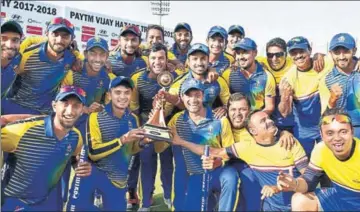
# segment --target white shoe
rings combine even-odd
[[[146,208],[142,207],[143,208],[139,208],[138,211],[139,212],[150,212],[150,208]]]
[[[168,208],[170,211],[172,207],[172,204],[171,199],[168,199],[163,197],[164,202]]]

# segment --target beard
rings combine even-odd
[[[54,44],[54,45],[49,42],[49,45],[51,49],[55,52],[59,54],[60,53],[64,52],[66,48],[65,46],[61,44]],[[55,46],[55,45],[57,46],[61,46],[64,48],[60,49],[56,47]]]

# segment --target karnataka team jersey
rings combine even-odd
[[[126,187],[130,156],[138,152],[140,148],[137,143],[133,142],[125,144],[120,143],[120,137],[131,130],[139,127],[139,119],[127,109],[121,118],[118,118],[113,115],[112,108],[112,104],[107,104],[102,112],[91,113],[88,122],[88,132],[89,156],[99,170],[103,171],[115,186],[122,188]]]
[[[308,163],[308,159],[305,154],[305,152],[300,143],[296,140],[296,145],[289,151],[285,150],[285,148],[280,146],[280,141],[272,145],[261,145],[249,137],[246,142],[241,140],[226,148],[227,153],[230,158],[238,158],[244,160],[249,165],[259,182],[261,187],[265,185],[276,185],[279,171],[283,171],[289,173],[290,170],[295,177],[300,176],[300,171],[306,167]],[[294,192],[284,192],[275,195],[267,199],[268,203],[269,204],[282,210],[290,210],[291,197]]]
[[[111,62],[112,70],[112,72],[117,76],[119,76],[132,77],[130,76],[139,70],[147,67],[147,57],[143,56],[139,57],[135,57],[131,64],[126,64],[123,59],[120,52],[118,50],[117,52],[111,53],[109,57],[109,61]]]
[[[216,148],[227,147],[233,144],[234,140],[231,130],[231,126],[229,122],[226,117],[219,119],[214,119],[211,108],[207,107],[206,110],[206,118],[196,125],[190,118],[187,110],[175,114],[168,124],[169,127],[171,128],[175,127],[179,136],[186,141],[191,142],[202,145],[208,145]],[[205,172],[202,166],[201,156],[197,155],[186,148],[182,147],[183,152],[186,166],[187,170],[190,174],[201,174]]]
[[[234,63],[234,58],[230,55],[224,52],[222,52],[217,60],[212,63],[209,62],[209,67],[214,68],[215,68],[217,73],[220,75],[228,68],[230,67],[230,65]]]
[[[10,180],[5,187],[5,196],[19,199],[28,204],[33,204],[41,202],[47,198],[52,189],[56,187],[71,156],[79,154],[83,143],[80,132],[76,128],[72,128],[65,137],[61,141],[57,138],[53,130],[53,116],[38,117],[22,120],[8,125],[1,129],[1,147],[4,152],[8,152],[14,155],[14,161],[9,161],[10,170],[13,170],[10,176]]]
[[[180,54],[182,53],[178,50],[177,45],[175,42],[169,50],[169,52],[170,52],[180,61],[181,61],[184,65],[187,59],[187,53],[183,54]],[[191,48],[190,44],[187,49],[190,49]]]
[[[256,71],[248,78],[242,73],[239,67],[237,70],[227,69],[222,75],[225,80],[229,86],[230,89],[230,93],[240,92],[249,97],[251,105],[252,110],[257,109],[262,109],[265,105],[265,97],[276,97],[276,86],[274,78],[270,72],[265,71],[261,65],[256,61]]]
[[[16,70],[18,67],[18,66],[20,63],[22,56],[21,54],[17,54],[10,62],[6,67],[2,68],[1,69],[1,98],[4,98],[11,87],[16,78],[17,75]]]

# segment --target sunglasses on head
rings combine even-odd
[[[73,86],[65,86],[61,87],[59,92],[61,93],[66,92],[75,92],[80,95],[84,97],[86,97],[86,92],[81,88]]]
[[[347,124],[347,123],[351,123],[351,119],[348,116],[340,114],[336,114],[338,115],[331,115],[323,117],[321,121],[321,124],[327,125],[332,123],[335,120],[340,123]]]
[[[275,56],[277,58],[279,58],[285,56],[285,52],[279,52],[275,53],[268,53],[266,54],[268,58],[273,58]]]
[[[73,30],[74,26],[70,21],[66,19],[61,17],[59,17],[52,19],[52,21],[50,23],[50,25],[60,25],[58,24],[64,25],[69,28],[72,28]]]
[[[138,34],[142,33],[141,32],[138,26],[134,25],[127,25],[123,27],[123,31],[131,29],[129,30],[132,30]]]

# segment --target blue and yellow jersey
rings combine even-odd
[[[43,113],[52,113],[52,109],[51,102],[54,100],[61,82],[69,70],[72,64],[75,60],[75,56],[68,50],[65,50],[63,58],[57,61],[50,60],[46,52],[47,42],[25,49],[22,53],[22,58],[19,67],[19,74],[13,85],[13,88],[10,95],[11,99],[21,106],[33,109]]]
[[[191,142],[202,145],[208,145],[212,147],[219,148],[231,146],[233,144],[234,140],[231,130],[231,126],[229,122],[226,117],[219,119],[214,119],[211,108],[207,107],[206,110],[206,118],[196,125],[190,118],[187,110],[180,112],[174,115],[168,124],[169,127],[171,128],[175,127],[179,136],[186,141]],[[192,152],[188,149],[182,147],[186,165],[187,171],[191,174],[200,174],[204,173],[202,165],[201,157]]]
[[[168,51],[172,53],[175,57],[185,65],[187,58],[187,53],[183,54],[180,54],[182,53],[178,50],[177,45],[175,42],[170,49]],[[188,49],[189,49],[192,47],[189,45]]]
[[[112,104],[107,104],[102,112],[91,113],[88,120],[88,132],[89,156],[90,158],[95,164],[98,169],[106,173],[107,177],[111,180],[114,185],[121,188],[125,187],[127,182],[128,168],[131,155],[137,153],[140,149],[137,143],[132,143],[122,144],[120,141],[120,137],[131,130],[139,127],[139,119],[127,109],[121,118],[118,118],[113,115],[112,108]]]
[[[319,73],[313,69],[303,72],[298,70],[296,66],[293,66],[285,75],[282,80],[287,81],[291,86],[294,92],[293,95],[294,102],[293,106],[293,110],[295,118],[295,122],[297,126],[300,130],[300,137],[307,138],[319,133],[318,124],[320,120],[321,108],[319,90],[319,84],[321,79],[332,69],[333,63],[329,60],[325,60],[325,66],[323,70]]]
[[[255,58],[259,63],[263,64],[268,71],[274,76],[276,84],[276,89],[275,106],[279,105],[280,101],[279,84],[284,75],[289,71],[291,67],[295,66],[292,61],[291,57],[286,57],[285,65],[284,66],[281,70],[276,71],[272,69],[268,62],[267,57],[259,56]],[[294,116],[292,112],[288,116],[284,118],[281,114],[278,109],[278,107],[275,107],[275,111],[271,114],[271,118],[275,121],[276,126],[283,127],[292,127],[295,125]]]
[[[209,67],[214,68],[215,68],[218,74],[221,75],[225,70],[229,68],[231,64],[233,64],[235,60],[234,59],[232,56],[224,52],[222,53],[221,53],[217,61],[216,61],[212,63],[209,62]]]
[[[53,116],[36,117],[23,120],[10,124],[1,129],[1,146],[3,151],[14,154],[16,160],[9,162],[10,168],[14,170],[8,183],[5,187],[5,196],[18,198],[28,204],[38,203],[46,199],[51,191],[58,183],[71,156],[77,155],[81,150],[83,142],[80,132],[76,128],[72,128],[62,140],[58,140],[53,130]]]
[[[248,131],[245,127],[240,129],[234,129],[233,127],[232,131],[234,139],[234,141],[235,143],[240,142],[255,142],[255,140],[252,135],[248,132]]]
[[[111,73],[107,73],[104,68],[101,69],[97,76],[88,76],[85,64],[81,72],[77,72],[70,70],[67,74],[62,82],[62,85],[73,85],[82,88],[86,93],[86,106],[90,106],[92,103],[96,102],[102,104],[107,103],[108,100],[105,99],[106,93],[108,91],[109,85],[111,80],[117,76]]]
[[[111,63],[112,68],[112,72],[117,76],[120,76],[131,77],[131,75],[137,72],[137,70],[146,68],[148,63],[148,61],[147,57],[143,56],[139,57],[135,57],[133,62],[131,64],[127,64],[124,62],[122,57],[120,51],[110,53],[109,60]]]
[[[328,102],[330,98],[330,92],[331,86],[337,83],[342,87],[343,93],[337,101],[336,103],[336,107],[345,109],[349,114],[352,119],[352,124],[355,126],[360,126],[360,72],[354,71],[349,75],[339,71],[336,67],[333,67],[332,71],[327,74],[320,82],[319,86],[319,90],[321,102],[321,108],[322,114],[328,106]]]
[[[149,114],[152,108],[153,97],[155,96],[162,87],[158,84],[157,79],[155,79],[149,78],[149,70],[145,70],[139,72],[135,74],[131,77],[134,83],[134,89],[132,93],[132,96],[130,106],[131,111],[135,111],[138,110],[140,115],[141,123],[145,123],[148,119]],[[176,72],[171,72],[174,78],[178,77]]]
[[[203,103],[208,106],[212,107],[213,103],[214,103],[217,97],[219,97],[223,105],[226,105],[230,97],[230,93],[228,85],[224,79],[222,77],[218,77],[217,81],[216,82],[208,83],[204,83],[204,96]],[[193,76],[191,72],[191,70],[187,71],[189,72],[176,79],[174,82],[171,86],[169,90],[169,93],[173,95],[179,95],[180,98],[180,92],[182,84],[187,80],[192,79],[196,80]],[[166,102],[165,107],[165,112],[166,116],[171,114],[172,110],[173,112],[174,107],[175,106],[170,103]]]
[[[20,63],[22,56],[21,54],[17,54],[10,62],[6,67],[2,68],[1,69],[1,99],[4,98],[14,82],[16,78],[17,74],[17,69]]]
[[[240,92],[248,96],[250,100],[252,110],[257,109],[262,109],[265,105],[265,97],[276,97],[276,85],[275,80],[271,73],[265,71],[263,67],[256,61],[256,71],[248,78],[241,72],[240,68],[234,71],[230,69],[230,68],[223,72],[222,76],[228,84],[230,89],[230,93]]]
[[[313,185],[309,185],[309,191],[314,190],[320,177],[315,177],[322,175],[318,173],[325,173],[330,179],[333,183],[332,185],[338,189],[342,191],[346,191],[357,192],[357,196],[359,196],[360,188],[360,165],[359,161],[360,157],[360,140],[354,137],[354,141],[353,152],[349,159],[345,161],[341,161],[335,157],[332,151],[328,148],[324,142],[321,142],[315,145],[314,149],[312,152],[310,162],[308,167],[305,173],[305,178],[308,182],[308,179],[315,179]]]
[[[300,143],[296,140],[296,145],[289,151],[285,150],[285,148],[280,146],[280,142],[276,142],[275,144],[266,146],[258,144],[255,140],[251,141],[251,139],[247,137],[247,142],[240,141],[227,148],[226,149],[227,153],[230,158],[239,158],[245,161],[253,171],[259,182],[261,187],[265,185],[276,185],[279,171],[283,171],[287,173],[291,170],[294,177],[300,176],[300,171],[306,168],[308,164],[308,159]],[[275,195],[267,199],[268,203],[281,208],[281,210],[287,211],[290,209],[291,197],[294,192],[283,192]]]

